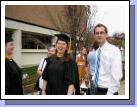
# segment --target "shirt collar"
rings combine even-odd
[[[99,47],[101,50],[107,46],[108,45],[108,41],[106,41],[103,45]]]

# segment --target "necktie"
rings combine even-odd
[[[100,63],[100,59],[101,49],[99,47],[97,56],[96,69],[95,76],[94,80],[96,88],[98,85],[98,81],[99,73]]]

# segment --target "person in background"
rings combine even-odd
[[[56,43],[56,49],[57,51],[56,56],[49,57],[46,61],[47,61],[47,64],[42,74],[43,83],[42,94],[43,95],[67,95],[80,94],[79,90],[79,86],[78,71],[77,65],[74,59],[73,60],[67,52],[68,47],[68,43],[70,39],[66,34],[56,34],[55,36],[59,37]]]
[[[94,75],[95,71],[96,57],[96,50],[97,50],[99,46],[97,41],[96,40],[93,44],[92,48],[87,57],[88,64],[88,68],[90,72],[89,76],[90,74],[90,94],[93,95],[95,94],[95,87],[92,80],[92,76]]]
[[[91,75],[93,76],[93,75],[95,71],[96,57],[96,50],[97,50],[99,46],[97,41],[95,41],[92,46],[92,48],[87,57],[88,65],[89,70]]]
[[[47,58],[44,58],[42,59],[38,67],[37,72],[37,73],[40,77],[38,80],[38,86],[35,86],[40,88],[40,93],[41,95],[43,81],[42,78],[42,72],[43,72],[45,68],[47,63],[46,60],[49,56],[50,57],[56,54],[56,48],[53,46],[52,46],[48,48],[48,51]]]
[[[108,32],[107,27],[105,25],[101,24],[97,24],[94,28],[94,32],[95,38],[99,45],[99,47],[96,52],[96,61],[95,72],[93,76],[93,80],[95,84],[96,88],[96,95],[117,95],[120,93],[118,93],[120,85],[120,81],[122,77],[122,68],[121,53],[118,47],[115,46],[107,42],[106,37],[107,39]]]
[[[90,86],[89,82],[90,83],[89,77],[89,73],[87,59],[88,49],[84,47],[82,47],[79,54],[76,56],[76,62],[78,67],[79,75],[80,90],[80,92],[83,96],[83,94],[89,95],[90,93],[89,94],[90,88],[89,84]]]
[[[13,40],[11,36],[11,35],[6,33],[5,38],[5,95],[23,95],[22,80],[22,70],[20,68],[12,58],[12,56],[14,49],[14,45]]]
[[[87,72],[87,49],[84,47],[82,47],[79,54],[76,56],[76,61],[78,68],[79,76],[80,86]]]

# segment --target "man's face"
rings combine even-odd
[[[5,53],[9,55],[12,55],[14,50],[14,46],[13,42],[7,42],[5,45]]]
[[[96,27],[95,32],[95,38],[99,44],[104,44],[106,40],[107,34],[105,31],[105,28],[103,27]]]

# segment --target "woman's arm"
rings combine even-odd
[[[77,54],[76,59],[76,63],[78,63],[79,57]]]
[[[46,95],[46,93],[47,81],[45,80],[43,80],[43,84],[42,91],[42,95]]]
[[[42,59],[39,65],[37,70],[37,74],[40,76],[42,76],[42,71],[43,73],[42,69],[43,71],[43,65],[45,68],[45,63],[46,63],[45,59]]]
[[[74,85],[72,84],[68,86],[68,90],[67,95],[72,95],[75,90]]]
[[[38,68],[37,73],[40,77],[42,75],[42,71],[39,69]]]

